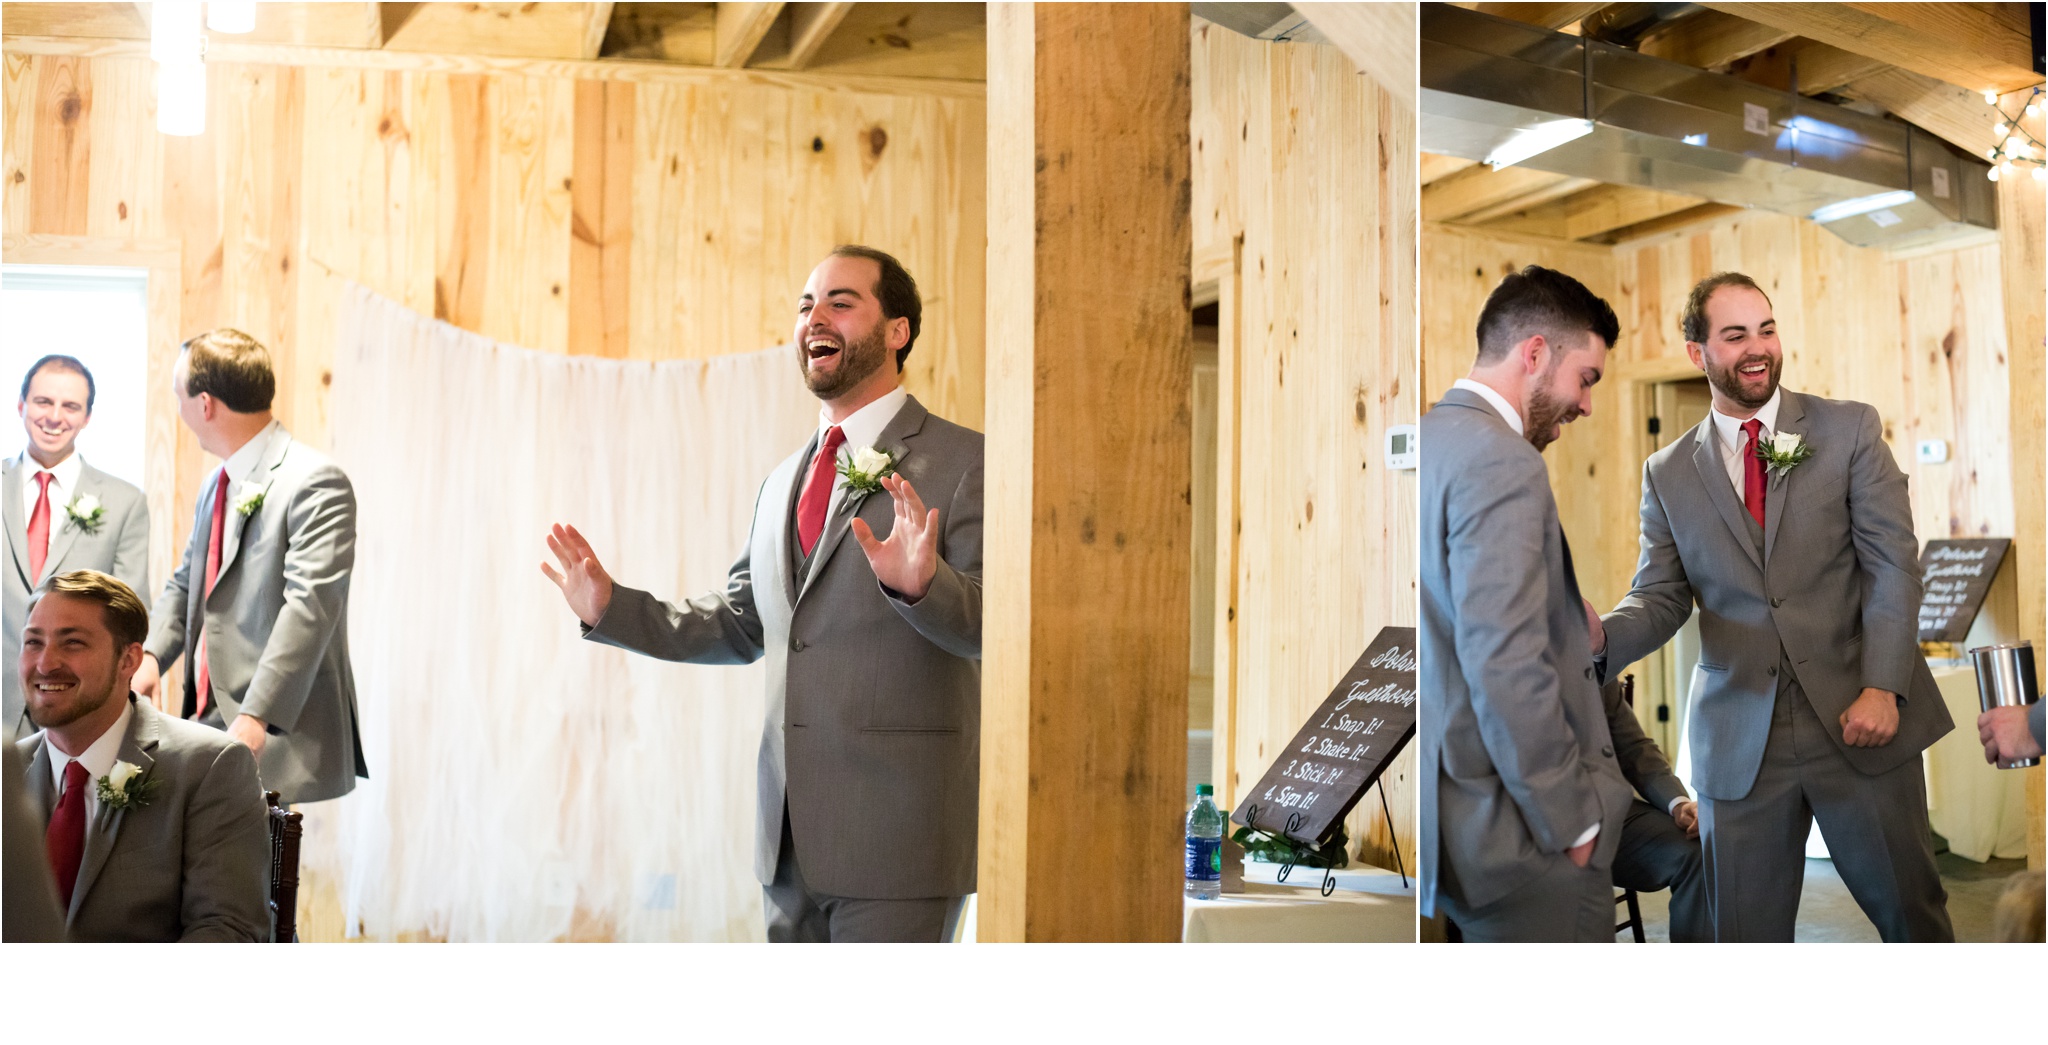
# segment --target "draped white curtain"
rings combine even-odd
[[[539,568],[551,522],[573,522],[619,581],[672,599],[719,587],[745,539],[760,481],[815,425],[816,403],[803,388],[786,349],[659,364],[574,357],[502,345],[417,314],[360,287],[351,287],[342,312],[331,401],[334,455],[353,481],[359,505],[357,554],[351,590],[350,639],[370,778],[343,800],[307,806],[306,873],[336,883],[350,931],[381,939],[420,933],[455,940],[547,940],[570,936],[636,940],[762,939],[761,895],[752,875],[756,759],[763,714],[763,669],[667,664],[582,640],[572,613]]]

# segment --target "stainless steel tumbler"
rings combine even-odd
[[[2032,704],[2040,700],[2032,643],[2023,641],[2015,644],[1981,647],[1969,650],[1977,677],[1981,710],[1988,711],[1994,708]],[[2006,769],[2031,767],[2041,763],[2038,757],[2010,763],[2000,762],[1997,767]]]

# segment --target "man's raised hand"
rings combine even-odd
[[[936,572],[938,557],[938,510],[927,508],[907,479],[891,475],[880,480],[893,501],[894,515],[891,534],[886,541],[878,541],[866,522],[855,517],[849,528],[866,555],[874,573],[882,584],[904,595],[908,601],[914,602],[925,595]]]
[[[603,617],[613,594],[613,582],[596,558],[588,542],[571,526],[555,524],[547,538],[547,544],[560,566],[560,571],[545,561],[540,565],[544,575],[559,588],[572,611],[588,626],[595,627]]]

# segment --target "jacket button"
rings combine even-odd
[[[1601,750],[1602,757],[1613,757],[1613,750],[1611,746],[1603,746]]]
[[[797,652],[801,652],[806,648],[804,643],[799,639],[792,639],[791,646],[792,651]]]
[[[1771,677],[1775,677],[1778,673],[1776,667],[1773,667],[1769,669],[1768,673]]]
[[[1771,607],[1776,608],[1782,606],[1784,599],[1775,597],[1770,600]]]
[[[1589,666],[1585,671],[1585,677],[1590,680],[1594,678],[1594,670]]]

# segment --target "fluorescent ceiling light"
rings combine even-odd
[[[206,118],[206,72],[204,63],[187,60],[158,64],[157,69],[157,127],[162,134],[178,136],[194,136],[204,133]]]
[[[1558,119],[1517,129],[1509,139],[1496,148],[1484,161],[1496,170],[1513,165],[1587,135],[1593,131],[1593,122],[1583,119]]]
[[[256,4],[252,2],[207,2],[207,28],[213,31],[228,34],[241,34],[253,31],[255,23]]]
[[[152,7],[150,58],[160,63],[197,61],[203,53],[204,41],[201,4],[194,2],[173,2],[169,0],[158,0]]]
[[[1808,217],[1813,221],[1823,224],[1911,202],[1916,198],[1912,191],[1899,190],[1845,201],[1822,207],[1812,212]]]

